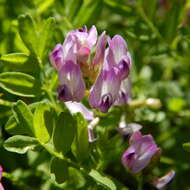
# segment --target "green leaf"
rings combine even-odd
[[[56,179],[56,182],[60,184],[61,183],[62,183],[66,180],[68,179],[68,167],[66,162],[62,160],[57,158],[53,158],[53,160],[51,162],[51,173],[53,173]]]
[[[67,168],[69,169],[69,178],[68,182],[69,184],[77,189],[82,188],[84,185],[85,187],[86,181],[86,180],[84,176],[82,175],[81,171],[75,168],[71,167]]]
[[[164,23],[165,23],[164,29],[163,33],[164,31],[165,39],[169,42],[171,42],[174,38],[177,32],[178,22],[179,24],[180,9],[180,5],[179,1],[175,0],[176,1],[171,4],[173,4],[170,10],[169,12],[168,10],[167,16]]]
[[[21,38],[26,46],[30,51],[36,55],[38,55],[38,43],[39,43],[37,34],[34,22],[31,16],[27,14],[25,15],[21,15],[18,20],[19,24],[18,26],[19,30],[19,31]]]
[[[14,152],[21,154],[23,154],[27,152],[28,150],[32,150],[33,149],[38,145],[38,141],[35,138],[26,136],[18,135],[14,135],[16,136],[13,136],[7,139],[4,143],[4,147],[7,151]]]
[[[19,122],[18,124],[13,114],[12,116],[10,116],[5,126],[5,130],[10,134],[15,135],[21,135],[28,134],[28,130],[25,126],[21,125],[19,125]],[[42,103],[47,103],[45,104],[49,103],[48,101],[44,100],[45,101],[37,102],[33,103],[29,105],[28,106],[32,113],[34,113],[35,110],[38,105]],[[47,125],[52,127],[53,126],[52,122],[52,118],[54,120],[55,117],[52,117],[52,114],[51,116],[47,114],[48,116],[44,118],[47,118],[47,122],[46,120]]]
[[[104,176],[97,171],[93,169],[92,169],[89,174],[89,176],[90,176],[99,184],[103,186],[107,189],[112,190],[116,190],[117,188],[113,181],[107,177],[105,176]]]
[[[88,131],[87,127],[88,123],[87,122],[84,118],[80,113],[77,113],[75,116],[77,123],[77,133],[75,137],[74,141],[72,145],[72,151],[75,156],[78,160],[82,161],[88,158],[89,155],[88,154],[89,143],[88,140]]]
[[[29,55],[25,53],[12,53],[8,54],[2,55],[0,59],[4,64],[3,66],[7,67],[14,70],[30,72],[39,70],[39,65],[38,61],[35,56]]]
[[[145,0],[147,1],[143,1],[143,5],[142,6],[144,7],[146,15],[152,20],[153,19],[156,12],[158,1],[156,0]]]
[[[49,6],[50,8],[53,4],[55,0],[47,0],[45,1],[39,1],[38,5],[36,6],[38,7],[37,10],[38,14],[41,14],[49,9]]]
[[[121,15],[126,17],[130,15],[132,11],[132,9],[124,3],[115,1],[113,0],[104,0],[104,4],[109,7],[109,9],[113,10],[112,11],[117,13]]]
[[[12,53],[10,54],[2,55],[0,59],[1,61],[8,62],[16,63],[16,64],[25,62],[28,58],[29,55],[25,53]]]
[[[39,84],[37,80],[32,76],[24,73],[18,72],[5,72],[0,74],[0,87],[12,94],[25,97],[32,97],[36,96],[39,92]]]
[[[190,142],[186,142],[188,143],[184,143],[183,146],[184,150],[188,151],[189,153],[190,151]]]
[[[65,14],[70,22],[71,21],[75,18],[75,17],[78,11],[83,3],[83,0],[76,0],[78,1],[74,0],[69,0],[68,2],[64,2],[66,3],[65,10]]]
[[[65,154],[70,150],[76,131],[76,123],[74,119],[73,118],[70,113],[63,112],[65,113],[61,113],[58,118],[54,132],[53,139],[54,146],[57,152],[62,152],[60,153]]]
[[[16,122],[16,120],[14,116],[11,116],[7,122],[5,126],[5,130],[10,134],[14,135],[27,134],[28,131]]]
[[[37,139],[42,143],[47,143],[50,139],[52,131],[53,125],[52,127],[52,122],[50,122],[50,120],[52,116],[50,115],[51,111],[51,109],[50,105],[44,102],[39,104],[38,104],[35,110],[33,119],[34,133]]]
[[[52,43],[52,38],[54,33],[55,23],[55,19],[52,17],[51,17],[47,19],[42,29],[42,30],[41,34],[40,32],[39,47],[40,45],[38,55],[39,55],[41,59],[42,59],[47,56],[48,50],[50,49],[51,41]]]
[[[29,108],[23,101],[19,100],[18,102],[13,105],[13,113],[15,118],[17,122],[22,128],[26,129],[27,134],[28,134],[32,135],[33,133],[33,115]]]
[[[95,22],[97,19],[95,21],[96,16],[100,15],[101,9],[103,4],[102,0],[95,0],[97,1],[91,0],[85,0],[80,9],[76,17],[75,16],[75,20],[74,23],[75,27],[80,27],[84,25],[89,24],[89,25]]]

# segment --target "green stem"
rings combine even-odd
[[[138,186],[138,190],[143,190],[143,177],[141,173],[138,177],[137,175]]]

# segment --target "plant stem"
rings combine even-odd
[[[138,190],[143,190],[143,177],[141,173],[138,177],[137,175],[138,186]]]

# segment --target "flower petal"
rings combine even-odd
[[[142,137],[142,135],[140,131],[135,132],[130,138],[129,141],[130,145],[131,144],[139,139],[143,138]]]
[[[131,83],[129,79],[129,78],[126,79],[121,82],[121,84],[118,97],[115,103],[115,105],[122,105],[127,104],[130,100],[131,102]]]
[[[111,70],[103,70],[98,77],[97,81],[95,83],[92,88],[90,92],[89,101],[91,106],[97,108],[104,113],[106,113],[108,110],[113,104],[117,98],[119,89],[120,87],[120,82],[121,82],[119,78],[115,72],[114,69],[109,69]]]
[[[60,88],[58,89],[60,100],[67,101],[77,101],[77,102],[81,101],[84,95],[85,88],[85,84],[83,79],[82,74],[80,70],[80,66],[79,65],[74,63],[71,61],[67,61],[63,66],[60,71],[59,74]],[[61,90],[60,91],[59,89],[63,89]]]
[[[160,178],[154,179],[152,183],[157,189],[159,189],[164,188],[167,184],[171,182],[175,175],[175,171],[173,170],[172,170],[169,172],[164,176]]]
[[[64,59],[63,54],[63,46],[61,44],[57,44],[53,51],[52,52],[49,57],[50,61],[53,66],[54,67],[58,70],[62,67],[63,63],[63,57]]]
[[[95,45],[97,40],[97,34],[98,36],[97,31],[97,30],[95,26],[93,25],[89,31],[87,39],[87,43],[90,49]]]
[[[96,48],[96,52],[95,56],[93,60],[93,65],[103,64],[104,57],[107,40],[106,39],[105,30],[100,36],[98,41],[97,44]]]
[[[0,190],[4,190],[4,188],[2,184],[0,182]]]
[[[127,55],[128,50],[127,45],[124,39],[119,35],[115,35],[112,39],[108,41],[109,43],[109,45],[112,50],[114,54],[114,56],[116,63],[119,63],[122,57],[122,56]]]
[[[71,114],[80,113],[82,114],[85,119],[90,121],[94,119],[94,115],[92,111],[91,111],[85,106],[81,103],[75,102],[65,102],[66,107],[68,108],[71,113]]]

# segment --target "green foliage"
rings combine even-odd
[[[53,160],[51,162],[51,174],[52,172],[55,176],[57,184],[58,183],[62,183],[66,180],[67,180],[69,175],[68,170],[68,166],[66,162],[57,158],[53,158]]]
[[[29,50],[33,53],[37,55],[38,55],[38,38],[37,34],[36,27],[32,18],[30,15],[23,15],[21,16],[20,16],[18,20],[19,24],[18,29],[19,27],[19,33],[24,43]]]
[[[28,97],[32,97],[36,96],[36,95],[39,91],[39,87],[40,87],[37,80],[32,76],[30,75],[18,72],[5,72],[0,74],[0,87],[1,87],[11,93],[19,96]]]
[[[47,143],[50,139],[52,132],[52,125],[53,123],[49,120],[47,119],[53,119],[51,115],[50,116],[51,110],[51,109],[50,105],[44,102],[38,104],[35,110],[33,118],[33,125],[34,133],[35,137],[39,140],[39,142],[43,143]]]
[[[53,136],[53,140],[54,146],[57,152],[59,152],[63,154],[65,154],[71,149],[71,145],[73,141],[76,131],[76,125],[75,121],[69,113],[65,112],[66,113],[61,113],[58,118],[54,132]]]
[[[15,136],[8,138],[4,143],[4,145],[5,149],[11,152],[15,152],[20,154],[24,154],[25,153],[29,150],[31,150],[35,148],[38,143],[38,142],[35,138],[31,137],[23,136],[19,135],[15,135]]]
[[[79,161],[83,161],[83,160],[88,158],[89,155],[87,154],[88,152],[89,144],[88,139],[87,122],[80,113],[77,113],[75,116],[75,118],[77,122],[77,128],[76,135],[74,141],[72,145],[72,151],[75,156],[76,156]]]
[[[19,100],[18,102],[14,104],[12,110],[13,108],[13,113],[17,123],[21,126],[23,126],[20,128],[25,129],[25,130],[27,134],[33,135],[34,131],[33,126],[33,115],[29,108],[28,107],[23,101]]]
[[[94,178],[97,183],[99,183],[105,187],[106,189],[115,190],[117,189],[115,185],[108,177],[102,176],[99,172],[95,170],[91,170],[89,174],[92,178]]]

